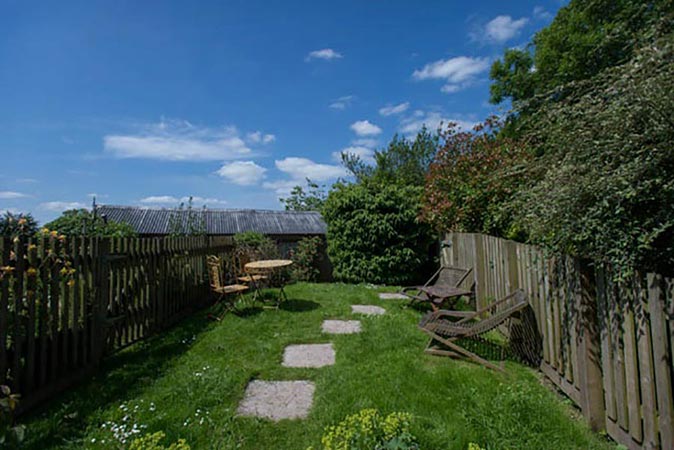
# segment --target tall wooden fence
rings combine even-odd
[[[479,234],[451,233],[443,241],[442,264],[473,268],[477,304],[481,306],[518,288],[522,289],[528,294],[542,340],[542,372],[581,408],[584,415],[595,429],[605,429],[612,438],[631,449],[674,449],[673,357],[674,343],[674,280],[655,274],[638,274],[633,279],[614,282],[617,277],[606,267],[593,267],[569,257],[550,257],[537,247]]]
[[[0,384],[8,384],[13,391],[22,394],[21,410],[25,410],[92,373],[102,357],[153,334],[209,301],[205,254],[228,254],[232,247],[232,239],[225,237],[144,238],[80,238],[62,239],[51,237],[31,240],[12,240],[0,237]]]

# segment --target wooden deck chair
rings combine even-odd
[[[430,340],[425,350],[426,353],[444,356],[467,358],[494,370],[503,371],[503,369],[461,346],[456,342],[462,339],[470,339],[478,341],[484,341],[484,335],[490,331],[507,323],[508,329],[510,331],[511,319],[525,309],[529,305],[524,291],[518,290],[486,307],[474,312],[465,312],[441,310],[426,314],[419,323],[419,327],[422,331],[430,336]],[[437,342],[446,347],[446,349],[437,348],[432,345]],[[454,322],[448,318],[461,318]],[[489,313],[488,317],[480,319],[483,315]]]
[[[243,293],[249,289],[248,286],[240,284],[227,284],[223,275],[223,269],[221,259],[214,255],[209,255],[207,258],[207,264],[210,283],[212,292],[218,296],[217,304],[223,303],[224,305],[222,313],[218,315],[213,314],[209,314],[209,318],[220,321],[226,313],[234,308],[237,300],[241,298]]]
[[[412,304],[420,302],[430,302],[429,296],[418,290],[421,288],[431,286],[460,287],[472,272],[472,268],[467,269],[448,266],[441,266],[429,279],[423,286],[413,286],[403,287],[399,292],[410,299]],[[471,283],[470,289],[473,293],[471,297],[474,297],[474,283]]]

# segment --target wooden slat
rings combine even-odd
[[[26,342],[24,388],[24,392],[30,392],[35,389],[36,381],[36,357],[37,353],[35,336],[38,324],[37,325],[36,295],[38,271],[37,251],[37,247],[31,239],[27,246],[26,283],[25,297],[27,305],[26,311],[27,315],[26,320]]]
[[[636,334],[639,370],[639,379],[641,398],[641,415],[643,427],[643,444],[645,448],[656,449],[660,443],[657,434],[657,408],[655,396],[655,382],[651,338],[651,331],[648,302],[647,289],[643,286],[644,282],[638,273],[634,281],[634,286],[636,293],[635,307],[637,330]]]
[[[599,322],[601,337],[601,353],[603,373],[603,384],[605,400],[605,408],[608,420],[617,421],[616,410],[616,402],[614,390],[614,368],[612,358],[613,353],[612,348],[613,343],[611,339],[611,324],[609,311],[612,307],[609,302],[606,284],[606,276],[603,268],[596,271],[596,281],[598,301],[599,318]]]
[[[667,334],[667,316],[666,303],[667,287],[662,276],[654,274],[648,274],[647,278],[648,300],[648,308],[651,326],[654,370],[658,419],[657,424],[662,449],[674,449],[674,401],[672,389],[672,377],[671,364],[674,348],[668,341]]]
[[[13,331],[11,335],[13,355],[12,368],[12,391],[22,393],[24,386],[22,385],[23,375],[22,358],[23,360],[25,350],[24,345],[26,329],[23,320],[24,278],[26,265],[25,244],[22,239],[14,239],[14,251],[16,268],[13,280],[13,291],[14,295],[13,310]]]
[[[641,403],[638,380],[639,380],[636,340],[636,335],[634,319],[634,291],[624,286],[622,291],[629,295],[627,306],[623,313],[623,335],[625,358],[625,373],[628,410],[628,429],[633,439],[638,442],[642,442],[643,436],[641,417],[639,407]]]

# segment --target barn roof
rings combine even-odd
[[[242,232],[251,231],[273,235],[325,235],[327,226],[319,212],[311,212],[241,209],[193,209],[192,212],[202,218],[208,235],[230,235]],[[170,233],[169,226],[172,217],[179,215],[184,222],[189,211],[173,208],[153,208],[126,206],[100,205],[97,209],[98,215],[105,215],[109,220],[128,223],[140,234],[162,235]]]

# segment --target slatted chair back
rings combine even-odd
[[[207,265],[210,284],[212,290],[216,291],[221,290],[224,285],[224,281],[222,275],[222,262],[220,258],[214,255],[207,255]]]
[[[428,285],[430,284],[435,286],[452,287],[460,287],[472,272],[472,268],[467,269],[448,266],[442,266],[429,281]]]

